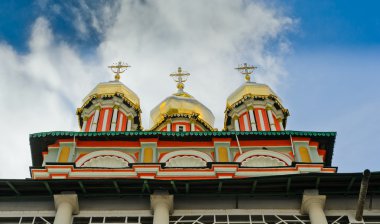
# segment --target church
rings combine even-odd
[[[286,129],[289,112],[279,96],[266,84],[254,82],[251,77],[256,67],[246,64],[239,65],[236,69],[246,80],[232,92],[226,100],[223,130],[217,130],[214,126],[214,113],[185,90],[185,83],[191,75],[180,67],[169,75],[175,81],[177,90],[159,103],[150,111],[150,128],[142,128],[140,101],[138,95],[120,81],[120,77],[130,66],[125,63],[119,62],[109,67],[115,75],[114,80],[100,83],[86,95],[76,112],[80,131],[55,131],[29,134],[32,161],[30,169],[31,179],[0,179],[0,224],[97,224],[101,223],[168,224],[323,224],[380,223],[380,172],[338,173],[332,162],[336,132],[295,131]]]

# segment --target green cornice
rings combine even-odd
[[[238,135],[239,136],[285,136],[308,137],[317,137],[321,136],[330,137],[335,137],[337,132],[324,132],[302,131],[251,131],[247,132],[243,131],[223,131],[201,132],[169,132],[147,131],[139,131],[117,132],[81,132],[59,131],[55,131],[53,132],[42,132],[38,133],[30,134],[30,138],[38,138],[50,136],[65,137],[80,137],[103,136],[142,136],[140,137],[149,136],[174,136],[178,137],[187,136],[210,136],[215,137],[226,136],[226,137]]]

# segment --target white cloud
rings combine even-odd
[[[31,163],[28,140],[28,134],[41,131],[64,130],[78,130],[74,107],[80,106],[81,99],[100,81],[107,81],[113,76],[106,70],[106,66],[121,58],[133,66],[121,80],[141,97],[144,127],[148,128],[150,110],[168,95],[176,91],[175,85],[168,75],[180,65],[192,74],[184,89],[197,98],[212,110],[216,117],[216,127],[222,128],[224,115],[225,98],[244,81],[234,69],[238,63],[249,62],[259,66],[257,80],[266,82],[276,87],[285,73],[282,64],[281,48],[284,42],[283,33],[293,24],[291,19],[277,14],[277,10],[260,3],[241,1],[157,1],[123,1],[116,4],[119,9],[114,11],[115,6],[110,4],[91,6],[83,1],[74,22],[85,15],[87,19],[83,19],[83,24],[77,23],[78,29],[81,33],[86,34],[88,27],[97,31],[104,37],[97,50],[96,55],[84,57],[68,43],[57,41],[48,21],[41,16],[35,21],[29,43],[30,52],[22,55],[5,43],[0,44],[0,73],[2,77],[0,99],[6,106],[0,108],[1,116],[0,121],[3,125],[0,135],[0,139],[2,143],[0,163],[10,169],[1,169],[0,177],[12,178],[29,176],[27,168]]]
[[[291,19],[277,15],[276,11],[260,4],[237,1],[218,1],[218,5],[211,1],[165,1],[165,3],[153,1],[149,1],[139,4],[135,2],[122,2],[121,9],[114,24],[105,35],[105,40],[101,43],[98,52],[104,62],[110,62],[119,58],[125,59],[133,66],[127,74],[126,83],[140,95],[143,103],[144,119],[144,127],[148,126],[149,111],[164,98],[175,91],[175,85],[167,75],[181,66],[192,74],[185,89],[207,105],[216,114],[216,126],[221,129],[223,121],[223,114],[226,98],[243,80],[233,69],[239,63],[247,61],[259,66],[257,81],[264,81],[276,87],[281,77],[285,72],[281,65],[281,55],[268,51],[268,43],[275,43],[292,23]]]

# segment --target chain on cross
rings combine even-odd
[[[128,67],[132,67],[126,63],[120,61],[110,66],[108,66],[115,75],[115,79],[117,82],[120,78],[120,74],[124,73],[127,69]]]

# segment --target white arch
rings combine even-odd
[[[177,156],[192,156],[197,157],[207,162],[213,162],[213,159],[207,154],[206,153],[194,150],[181,150],[177,151],[174,151],[166,154],[162,157],[160,158],[159,162],[161,163],[165,163],[170,159]]]
[[[235,162],[242,162],[252,157],[270,157],[276,159],[277,159],[283,162],[287,165],[291,165],[292,163],[292,159],[288,155],[281,153],[269,150],[251,150],[249,151],[244,153],[239,156],[235,159]]]
[[[107,150],[100,150],[98,151],[92,152],[87,154],[80,158],[76,161],[76,167],[80,167],[84,165],[88,162],[92,162],[89,160],[99,160],[101,157],[104,161],[104,159],[108,159],[108,160],[113,158],[116,163],[117,161],[120,165],[122,163],[126,165],[130,163],[135,163],[136,159],[130,155],[119,151],[111,150],[113,151]]]

